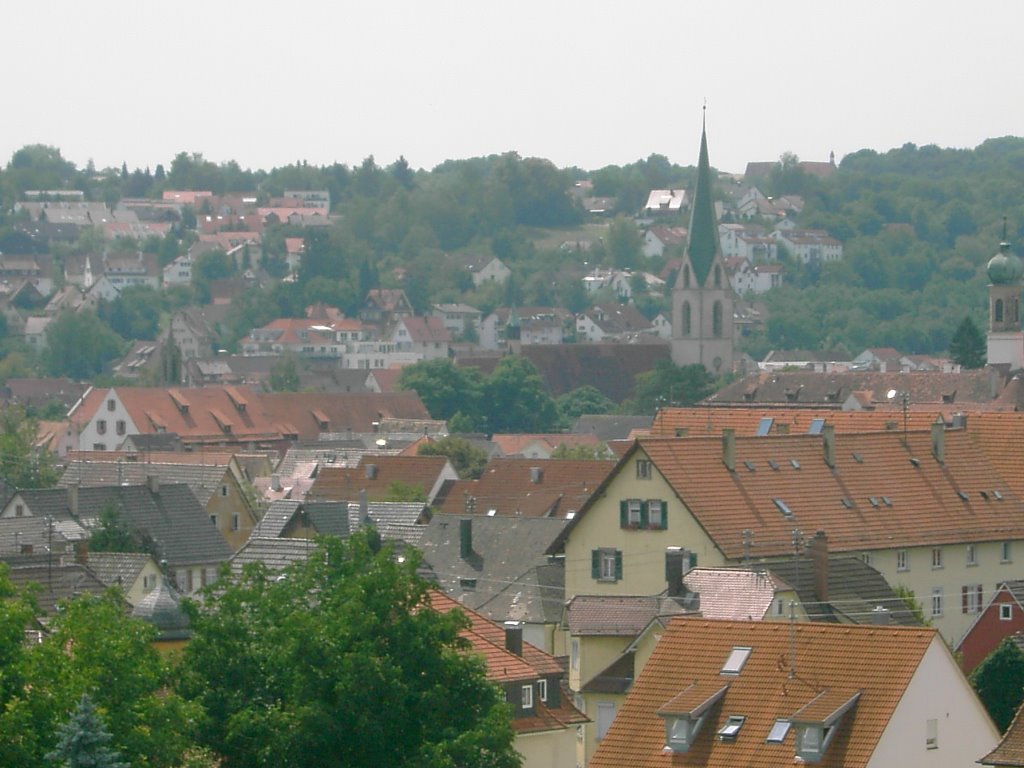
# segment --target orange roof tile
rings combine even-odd
[[[733,429],[738,436],[754,436],[769,419],[768,434],[807,434],[813,421],[820,419],[835,427],[836,433],[885,431],[902,432],[904,425],[902,407],[886,404],[869,411],[846,411],[824,408],[776,408],[757,406],[667,408],[660,410],[652,422],[650,435],[670,437],[695,437],[720,435],[725,428]],[[907,412],[906,429],[926,429],[938,419],[946,420],[951,411],[936,404],[911,404]]]
[[[361,490],[366,490],[368,500],[379,500],[387,496],[389,487],[396,482],[422,488],[428,495],[449,463],[445,456],[417,456],[363,455],[357,467],[322,467],[315,482],[307,494],[307,500],[355,501]]]
[[[1024,766],[1024,720],[1021,716],[1024,704],[1018,709],[1010,726],[1004,735],[998,747],[987,755],[977,761],[983,765],[1000,766]]]
[[[623,765],[666,768],[676,765],[772,767],[795,763],[795,729],[790,729],[781,744],[765,742],[777,718],[793,718],[803,708],[802,720],[824,719],[859,694],[841,720],[819,766],[866,766],[904,693],[936,635],[934,629],[760,622],[732,622],[680,617],[671,621],[593,758],[591,768]],[[665,719],[656,713],[698,708],[726,684],[728,689],[708,709],[708,718],[688,753],[677,754],[665,749]],[[734,647],[750,647],[750,654],[738,675],[719,672]],[[735,740],[717,739],[717,731],[732,714],[746,718]]]
[[[430,419],[430,415],[416,393],[412,390],[393,393],[351,392],[329,393],[317,393],[313,397],[307,393],[272,393],[259,395],[259,403],[266,416],[276,425],[289,425],[300,440],[317,440],[322,432],[372,432],[380,421],[387,418],[408,419]],[[327,423],[319,422],[313,414],[314,409],[321,411],[329,419]]]
[[[1012,446],[1021,445],[1021,440],[1024,435],[1024,412],[983,413],[970,413],[966,419],[966,432],[981,450],[1016,494],[1024,499],[1024,456]]]
[[[735,437],[735,469],[731,472],[724,464],[722,438],[648,438],[638,443],[686,506],[726,557],[736,559],[744,555],[741,531],[751,529],[753,555],[776,556],[792,552],[792,529],[799,528],[808,536],[820,529],[828,533],[830,549],[836,552],[1024,538],[1024,503],[962,430],[942,431],[945,459],[941,463],[932,454],[931,436],[925,432],[910,432],[905,447],[902,434],[875,433],[835,435],[834,468],[825,463],[824,436]],[[586,508],[569,524],[574,527],[586,513]]]

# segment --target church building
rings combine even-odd
[[[697,180],[692,203],[688,242],[672,292],[672,323],[671,356],[676,365],[702,364],[712,375],[717,376],[732,371],[734,354],[734,294],[727,276],[719,237],[712,190],[712,174],[708,156],[705,124],[702,128]]]
[[[987,362],[991,365],[1008,365],[1011,371],[1024,368],[1024,333],[1021,328],[1020,306],[1021,292],[1021,278],[1024,273],[1024,264],[1019,256],[1011,251],[1006,232],[1006,224],[1004,219],[1003,235],[999,253],[990,259],[987,266],[987,273],[990,280],[989,291],[989,324],[987,338]]]

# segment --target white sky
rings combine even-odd
[[[695,164],[705,97],[711,162],[721,170],[742,171],[748,161],[776,160],[786,150],[819,162],[867,147],[882,151],[907,143],[972,148],[987,138],[1024,134],[1024,46],[1020,42],[1024,5],[1020,0],[847,2],[776,0],[674,0],[670,2],[427,0],[277,2],[222,0],[53,0],[47,3],[5,3],[0,16],[0,166],[24,144],[52,144],[77,165],[152,167],[185,150],[219,163],[234,159],[244,168],[270,168],[303,159],[318,165],[339,161],[353,166],[370,154],[383,166],[403,154],[413,167],[431,168],[442,161],[510,151],[592,170],[661,153],[683,165]]]

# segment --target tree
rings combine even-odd
[[[608,398],[593,385],[584,385],[561,396],[555,402],[563,423],[570,422],[584,415],[597,415],[611,413],[615,408],[615,403]]]
[[[70,719],[59,726],[57,746],[54,750],[46,754],[47,761],[58,763],[67,768],[129,768],[129,764],[121,760],[121,755],[109,746],[112,738],[88,694],[83,694]]]
[[[993,721],[1001,732],[1005,732],[1024,698],[1024,652],[1013,642],[1012,638],[1005,638],[1000,644],[971,674],[970,681]]]
[[[398,380],[398,389],[415,391],[433,419],[447,420],[459,413],[476,423],[479,419],[483,384],[483,378],[477,369],[457,367],[446,359],[421,361],[403,368]]]
[[[298,363],[294,354],[286,353],[271,367],[269,381],[271,389],[275,392],[298,392],[300,383]]]
[[[102,302],[98,310],[98,316],[109,325],[111,329],[125,339],[142,340],[154,340],[158,334],[161,308],[161,294],[149,286],[131,286],[126,288],[111,302]]]
[[[78,312],[62,312],[47,328],[47,349],[45,353],[46,368],[51,375],[58,376],[64,375],[77,379],[90,379],[102,371],[105,365],[120,354],[124,344],[123,340],[90,310],[83,310]]]
[[[420,502],[425,504],[427,500],[427,494],[424,488],[420,485],[409,483],[399,480],[394,480],[387,485],[382,500],[393,502]]]
[[[523,433],[551,431],[557,427],[558,415],[556,407],[535,367],[526,357],[508,356],[501,359],[484,384],[482,403],[485,410],[486,422],[489,431]]]
[[[713,379],[704,367],[698,363],[681,367],[675,365],[670,361],[662,360],[657,362],[653,369],[635,376],[634,397],[623,405],[623,412],[642,414],[654,414],[659,408],[676,405],[692,405],[711,394],[713,390]]]
[[[421,444],[417,451],[417,455],[442,455],[448,457],[461,479],[479,479],[488,461],[487,453],[482,449],[475,446],[466,439],[449,435],[433,441]]]
[[[582,444],[574,445],[570,445],[567,443],[563,443],[555,447],[551,454],[551,458],[556,459],[589,460],[606,460],[614,457],[609,448],[603,444],[596,446]]]
[[[9,486],[19,489],[52,487],[56,484],[59,474],[53,463],[53,454],[48,450],[37,450],[35,446],[38,432],[38,421],[28,417],[20,407],[12,406],[4,409],[0,415],[0,475]]]
[[[466,624],[461,612],[446,614],[424,609],[428,601],[427,584],[416,575],[419,558],[410,552],[401,562],[388,545],[375,552],[370,531],[359,531],[346,541],[324,537],[308,559],[276,574],[257,564],[206,594],[202,608],[189,604],[193,634],[182,660],[183,689],[209,714],[202,729],[205,744],[224,757],[226,765],[295,768],[312,764],[353,768],[444,766],[514,768],[519,765],[507,708],[499,689],[487,681],[483,661],[466,653],[458,633]]]
[[[122,520],[118,506],[112,502],[105,505],[101,510],[99,516],[99,524],[92,534],[89,540],[89,545],[92,550],[99,552],[110,552],[129,553],[146,551],[137,542],[130,529]]]
[[[642,248],[642,241],[640,233],[632,219],[619,215],[609,225],[606,237],[605,248],[612,265],[617,268],[626,268],[635,266],[641,254]]]
[[[971,317],[967,316],[959,325],[950,341],[949,353],[952,360],[963,367],[970,369],[976,369],[984,367],[986,360],[987,346],[985,337]]]

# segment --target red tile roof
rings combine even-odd
[[[829,714],[856,695],[856,702],[840,722],[819,766],[866,766],[904,693],[936,635],[934,629],[761,622],[732,622],[678,617],[670,623],[593,758],[589,768],[628,766],[666,768],[677,765],[772,767],[795,764],[795,729],[791,728],[780,745],[765,742],[777,718],[791,718],[801,711],[810,720]],[[680,755],[665,749],[665,719],[657,714],[692,710],[725,686],[721,700],[712,704],[706,721],[689,752]],[[751,652],[737,675],[720,674],[724,663],[735,647],[749,647]],[[718,739],[717,732],[732,714],[746,717],[734,740]]]
[[[361,490],[366,490],[368,500],[381,500],[387,497],[390,485],[396,482],[420,488],[428,495],[449,462],[445,456],[369,456],[363,455],[357,467],[351,468],[326,466],[321,469],[315,482],[307,494],[307,501],[356,501]]]

